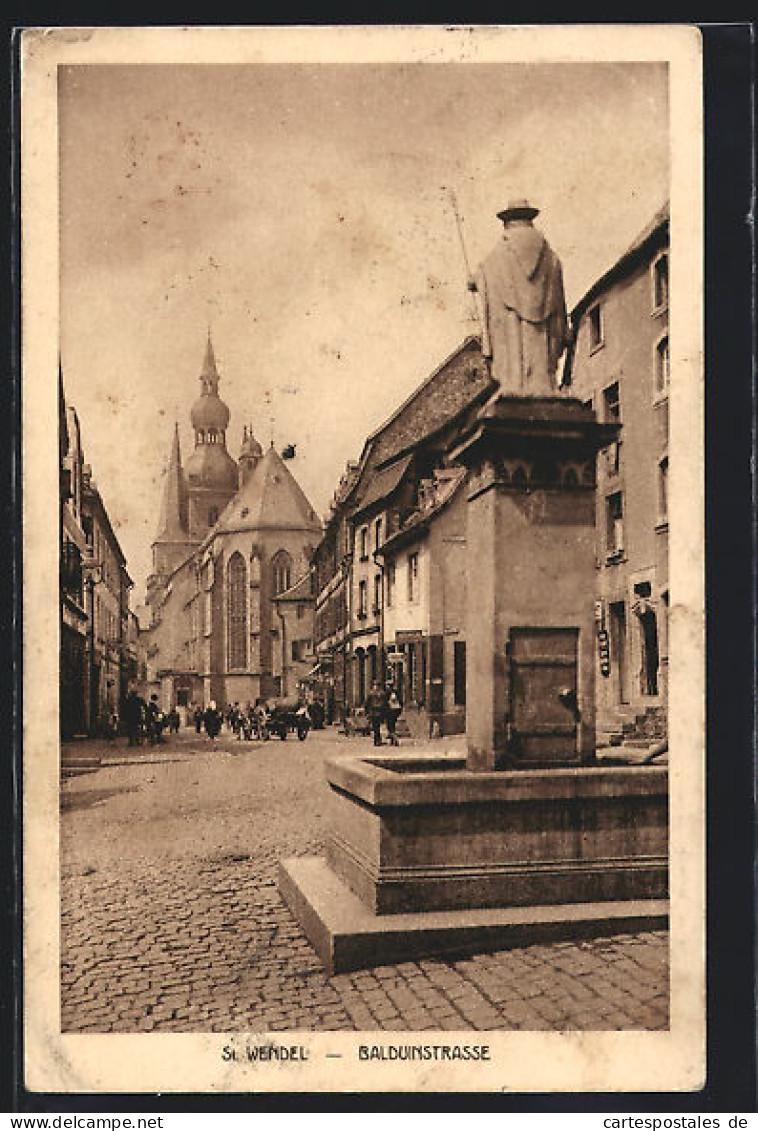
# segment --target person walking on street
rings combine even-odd
[[[379,683],[375,681],[366,699],[365,708],[371,723],[374,746],[382,746],[381,729],[381,723],[387,718],[387,695]]]
[[[158,702],[158,697],[155,693],[151,695],[150,701],[147,705],[146,714],[147,727],[150,743],[153,745],[163,742],[162,731],[165,720],[160,710]]]
[[[399,741],[396,734],[396,730],[397,722],[402,712],[402,705],[393,685],[388,683],[387,690],[388,701],[387,706],[387,727],[390,744],[394,746],[399,746]]]
[[[144,702],[138,694],[135,688],[131,688],[124,702],[123,713],[125,726],[128,738],[128,745],[132,747],[141,744]]]
[[[214,742],[220,733],[222,722],[222,717],[216,707],[215,701],[211,701],[204,715],[204,723],[207,735]]]
[[[203,723],[203,712],[200,705],[196,705],[193,716],[196,732],[199,736],[201,734]]]

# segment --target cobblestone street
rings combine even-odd
[[[187,730],[159,747],[128,748],[123,739],[103,747],[103,765],[97,772],[64,779],[61,787],[62,1027],[65,1032],[161,1032],[318,1030],[661,1029],[668,1025],[668,936],[664,931],[482,954],[464,959],[409,962],[330,978],[277,893],[276,870],[280,858],[321,851],[326,828],[327,792],[321,767],[325,756],[355,750],[362,739],[345,739],[329,730],[312,733],[306,742],[239,743],[225,733],[216,744]]]

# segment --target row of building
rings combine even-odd
[[[467,610],[476,599],[477,579],[466,566],[467,471],[451,457],[460,436],[495,389],[477,337],[471,336],[365,441],[359,459],[347,466],[323,525],[274,446],[265,453],[246,427],[237,462],[226,451],[229,410],[219,396],[219,376],[210,337],[200,377],[200,395],[190,410],[195,449],[184,466],[175,433],[148,588],[149,623],[144,632],[149,687],[160,692],[163,708],[192,703],[234,703],[307,692],[323,698],[328,719],[338,719],[362,706],[373,680],[393,680],[412,733],[459,733],[466,729]],[[600,454],[597,491],[596,610],[599,719],[608,731],[641,714],[663,716],[667,685],[668,534],[668,209],[664,209],[575,307],[560,393],[591,403],[602,421],[622,423],[620,438]],[[534,470],[526,460],[511,473],[528,483]]]
[[[128,572],[126,560],[89,464],[85,462],[80,423],[75,409],[66,402],[61,374],[59,378],[59,446],[60,614],[60,729],[63,739],[108,734],[118,716],[129,685],[142,677],[138,655],[138,622],[130,607],[130,594],[133,584]]]

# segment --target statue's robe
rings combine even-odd
[[[527,221],[508,223],[501,240],[481,265],[476,281],[482,307],[483,323],[482,351],[491,361],[491,372],[505,394],[524,395],[557,395],[555,375],[559,359],[567,343],[568,329],[561,264],[542,234]]]

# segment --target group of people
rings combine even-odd
[[[402,705],[393,684],[389,683],[383,688],[379,682],[374,682],[365,702],[365,709],[371,723],[374,746],[383,746],[381,731],[382,722],[386,726],[389,743],[394,746],[398,746],[399,742],[396,732],[397,722],[402,712]]]
[[[158,695],[153,693],[148,702],[138,694],[136,689],[131,689],[127,695],[122,708],[122,716],[129,746],[137,746],[148,740],[153,745],[164,742],[164,731],[178,732],[180,723],[179,715],[175,709],[167,713],[161,712],[158,701]]]
[[[264,699],[257,699],[255,704],[248,703],[245,707],[236,702],[224,710],[219,709],[214,700],[204,709],[199,705],[194,708],[193,719],[197,734],[201,734],[204,729],[210,740],[216,740],[224,724],[240,740],[269,739],[270,707]]]

